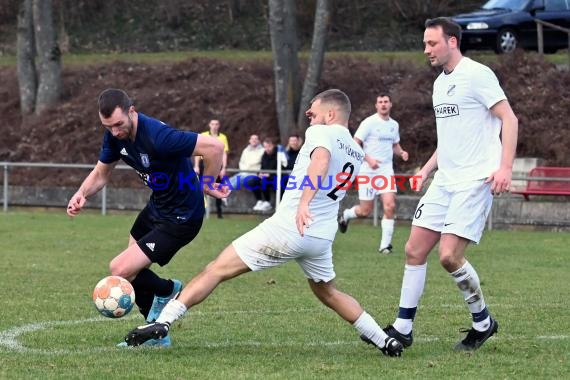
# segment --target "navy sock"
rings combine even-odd
[[[154,295],[163,297],[171,294],[174,288],[174,283],[170,280],[161,278],[148,268],[145,268],[140,271],[132,282],[131,282],[135,291],[135,298],[137,295],[137,290],[145,291],[149,291]]]
[[[399,307],[398,316],[398,318],[405,319],[414,320],[416,314],[417,308],[418,307],[411,308],[407,308]]]
[[[135,288],[135,302],[138,307],[140,312],[146,320],[151,309],[154,298],[154,294],[149,291],[139,290],[138,292]]]

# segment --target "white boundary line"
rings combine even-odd
[[[44,330],[54,327],[64,325],[73,325],[96,322],[101,322],[105,321],[102,317],[79,320],[61,321],[49,321],[34,323],[16,327],[0,332],[0,347],[4,347],[12,351],[22,352],[56,354],[63,355],[78,351],[75,349],[44,349],[30,348],[23,345],[18,341],[18,337],[24,334],[37,331]],[[97,348],[91,351],[99,351]]]
[[[95,347],[81,350],[76,348],[66,349],[45,349],[33,348],[25,346],[19,341],[19,337],[25,334],[48,329],[59,326],[72,325],[101,322],[109,322],[113,319],[98,317],[78,320],[56,321],[47,321],[28,324],[11,328],[0,332],[0,351],[5,350],[22,353],[32,353],[52,355],[63,355],[112,351],[117,350],[117,347]],[[204,342],[199,346],[210,348],[247,347],[272,347],[277,346],[300,347],[353,345],[359,344],[359,340],[341,341],[313,341],[307,342],[291,341],[269,342],[228,340],[219,342]],[[191,311],[192,316],[256,314],[281,314],[311,312],[319,312],[325,310],[324,308],[276,310],[241,310],[197,311]],[[541,335],[536,337],[512,335],[499,334],[499,340],[518,341],[527,339],[550,340],[564,340],[569,339],[570,335]],[[430,342],[447,340],[432,336],[424,336],[414,340],[418,342]],[[177,347],[199,347],[195,345],[177,345]],[[440,305],[444,308],[454,305]],[[128,317],[124,319],[136,319]]]

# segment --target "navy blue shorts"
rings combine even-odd
[[[183,224],[176,224],[158,219],[152,216],[146,206],[139,214],[131,229],[131,236],[136,240],[138,245],[148,258],[153,262],[163,266],[168,263],[177,252],[183,247],[192,241],[197,235],[201,228],[203,220],[193,221],[188,221]]]

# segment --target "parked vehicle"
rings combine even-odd
[[[570,30],[570,0],[490,0],[479,9],[469,13],[456,15],[451,17],[462,27],[461,51],[491,49],[498,53],[506,53],[511,52],[518,48],[529,50],[537,50],[538,44],[536,19],[542,20]],[[559,49],[568,48],[568,34],[548,27],[544,27],[544,53],[554,53]]]

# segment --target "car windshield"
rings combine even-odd
[[[529,0],[490,0],[481,7],[488,10],[493,9],[504,9],[519,10],[523,10]]]

